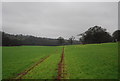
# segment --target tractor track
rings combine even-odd
[[[43,62],[48,58],[51,56],[49,55],[41,59],[33,65],[27,69],[23,72],[19,74],[18,75],[16,78],[13,79],[21,79],[30,71]]]
[[[66,74],[67,75],[65,67],[64,56],[64,48],[63,46],[62,52],[61,59],[59,63],[58,64],[58,71],[57,80],[64,79],[65,79]]]

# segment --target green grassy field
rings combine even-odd
[[[67,74],[67,78],[70,79],[117,79],[118,71],[118,44],[116,43],[106,43],[102,44],[97,44],[79,45],[73,45],[63,46],[65,47],[64,52],[65,63],[65,67]],[[3,79],[15,78],[19,76],[18,74],[22,72],[27,69],[40,60],[45,57],[49,55],[51,55],[41,63],[31,70],[25,75],[21,78],[24,79],[56,79],[58,75],[57,76],[58,70],[58,64],[61,58],[62,48],[62,46],[22,46],[19,46],[15,47],[3,47],[3,57]]]
[[[36,62],[42,58],[51,54],[55,54],[57,50],[58,52],[60,49],[59,47],[55,47],[43,46],[19,46],[17,47],[3,47],[3,52],[2,50],[3,54],[2,52],[3,56],[3,61],[2,59],[3,63],[2,61],[3,65],[3,79],[8,78],[13,78],[17,76],[17,74],[18,74],[26,69]]]
[[[71,79],[87,79],[85,78],[90,79],[113,79],[118,78],[118,49],[117,44],[112,43],[110,44],[94,44],[84,45],[80,45],[66,46],[65,49],[65,55],[66,61],[69,77]]]
[[[57,68],[58,66],[57,65],[60,59],[60,55],[62,54],[59,54],[62,52],[60,52],[58,53],[57,53],[53,55],[51,55],[48,59],[47,58],[45,62],[43,62],[34,69],[28,73],[28,74],[23,77],[23,79],[29,79],[27,78],[36,79],[56,79],[57,75]]]

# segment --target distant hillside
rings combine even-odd
[[[21,35],[23,34],[17,35],[10,34],[3,32],[1,32],[2,36],[2,46],[16,46],[25,45],[29,45],[44,46],[56,46],[60,45],[59,42],[59,40],[57,39],[45,38],[32,36],[30,35]],[[68,40],[64,40],[64,44],[67,45],[71,44],[69,43]],[[78,41],[74,41],[73,45],[74,44],[78,44],[79,42]]]
[[[0,30],[0,47],[2,44],[2,32]]]

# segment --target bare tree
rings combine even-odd
[[[64,38],[62,37],[60,37],[56,40],[58,40],[60,45],[63,45],[64,41]]]
[[[75,37],[73,36],[72,35],[69,39],[70,44],[73,44]]]

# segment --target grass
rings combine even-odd
[[[2,80],[2,47],[0,45],[0,80]]]
[[[65,55],[67,68],[68,74],[70,79],[117,79],[118,73],[118,49],[117,51],[118,47],[117,44],[113,43],[108,43],[106,44],[94,44],[84,45],[80,45],[66,46],[65,49]]]
[[[64,50],[65,56],[65,65],[67,73],[67,78],[72,79],[117,79],[118,77],[118,44],[116,43],[105,43],[101,44],[75,45],[71,45],[65,46],[65,52]],[[17,76],[17,74],[22,72],[29,67],[42,58],[47,56],[50,55],[50,57],[30,71],[22,78],[25,79],[55,79],[57,78],[57,74],[58,64],[61,58],[60,58],[62,50],[62,47],[60,46],[18,46],[14,47],[4,47],[2,48],[3,54],[2,52],[3,64],[3,79],[13,78]]]
[[[22,78],[25,79],[57,79],[57,75],[58,63],[60,59],[61,54],[61,50],[63,49],[61,49],[56,53],[53,54],[48,58],[44,61],[46,62],[43,62],[36,67],[36,68],[31,71],[26,75]]]
[[[13,78],[13,77],[17,76],[17,74],[23,71],[27,68],[29,67],[36,62],[42,58],[50,54],[54,54],[58,48],[57,47],[41,46],[19,46],[15,47],[3,47],[3,79],[9,78]]]

